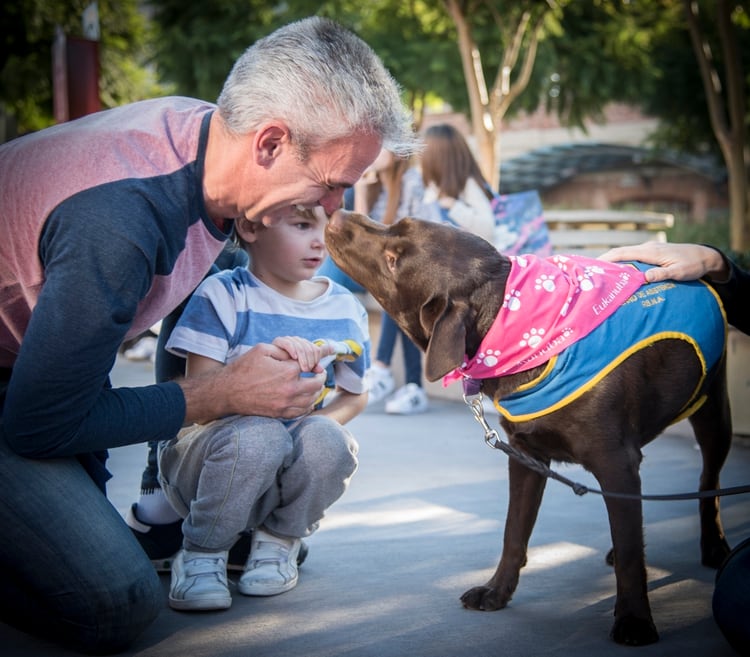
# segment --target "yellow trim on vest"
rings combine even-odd
[[[530,381],[520,385],[509,394],[513,394],[527,390],[536,386],[550,374],[554,368],[559,355],[555,355],[548,361],[540,374]]]
[[[700,380],[689,401],[686,405],[687,408],[696,403],[694,399],[701,389],[707,372],[706,363],[702,351],[696,341],[689,335],[679,332],[665,331],[653,335],[636,343],[622,353],[607,365],[585,384],[553,405],[540,411],[515,416],[500,406],[496,393],[493,400],[494,406],[503,417],[512,422],[525,422],[545,416],[566,406],[591,389],[614,369],[630,356],[644,348],[664,339],[681,339],[692,345],[701,364],[701,375]],[[539,382],[549,374],[549,368],[545,368],[543,375],[537,377],[534,381],[519,387],[517,391],[529,389],[531,385]],[[681,417],[688,411],[682,410]],[[553,365],[552,359],[548,362]]]

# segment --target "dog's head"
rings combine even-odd
[[[394,320],[426,353],[425,374],[428,380],[434,381],[461,364],[466,353],[473,354],[494,319],[501,304],[510,264],[491,244],[476,235],[450,226],[406,217],[388,227],[359,214],[337,211],[330,219],[326,229],[326,244],[332,258],[343,271],[368,290]]]

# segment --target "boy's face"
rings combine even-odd
[[[323,262],[327,254],[324,239],[324,231],[327,220],[323,214],[300,208],[290,208],[288,212],[284,213],[269,227],[259,222],[241,222],[237,227],[239,235],[250,245],[251,267],[254,274],[271,285],[273,280],[285,283],[293,283],[309,279],[314,275]]]

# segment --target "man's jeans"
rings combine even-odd
[[[75,458],[33,460],[18,456],[5,443],[0,418],[0,526],[4,530],[0,542],[0,620],[33,634],[39,634],[84,652],[106,653],[124,649],[154,620],[165,602],[162,587],[153,566],[116,510]]]

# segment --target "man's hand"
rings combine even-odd
[[[321,391],[325,380],[325,375],[317,365],[319,359],[330,353],[330,346],[320,347],[308,342],[310,349],[305,345],[294,343],[286,344],[297,356],[293,358],[286,349],[274,344],[258,344],[236,361],[196,376],[189,377],[179,382],[184,392],[186,403],[186,424],[198,422],[202,423],[232,414],[249,415],[283,418],[293,418],[309,413]],[[308,376],[300,376],[302,372],[309,372]]]

